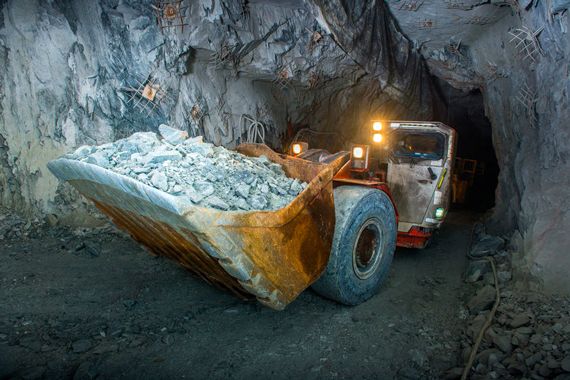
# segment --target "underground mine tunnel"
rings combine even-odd
[[[570,237],[570,171],[568,142],[570,50],[568,0],[284,0],[52,0],[3,0],[0,10],[0,379],[213,378],[502,378],[570,378]]]

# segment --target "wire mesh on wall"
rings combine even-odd
[[[436,26],[436,22],[432,19],[429,19],[425,18],[420,20],[419,20],[417,25],[419,29],[426,30],[428,30],[433,28]]]
[[[517,96],[516,99],[523,107],[528,121],[532,127],[535,127],[537,123],[536,111],[535,106],[538,99],[536,95],[535,91],[530,88],[526,82],[521,87]]]
[[[515,48],[517,49],[520,56],[525,60],[529,60],[533,62],[536,62],[538,55],[543,55],[544,53],[542,49],[538,40],[538,37],[545,27],[539,27],[535,32],[524,26],[519,27],[509,32],[512,37],[510,42],[515,44]]]
[[[416,11],[423,5],[424,1],[425,0],[405,0],[403,1],[402,1],[399,7],[400,10],[405,11]]]
[[[158,24],[161,30],[169,28],[180,28],[181,32],[183,32],[185,26],[189,25],[186,21],[188,6],[184,4],[184,0],[174,0],[168,1],[158,0],[152,7],[156,14]]]
[[[136,80],[136,87],[123,87],[122,90],[131,94],[126,104],[131,104],[145,111],[148,117],[161,106],[162,101],[169,97],[164,88],[151,74],[144,81]]]
[[[275,74],[275,79],[274,77],[273,83],[283,90],[287,88],[288,88],[291,78],[292,75],[291,70],[289,64],[285,64],[279,68]]]

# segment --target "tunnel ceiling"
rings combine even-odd
[[[396,1],[392,0],[387,2],[391,11],[398,21],[402,29],[417,45],[428,48],[437,49],[450,43],[462,42],[468,45],[477,40],[488,25],[498,22],[513,11],[507,1],[450,0],[434,1],[402,0]]]
[[[415,46],[427,60],[431,72],[458,88],[476,88],[480,86],[481,79],[473,70],[469,61],[470,47],[480,40],[481,36],[487,32],[491,26],[502,21],[513,13],[511,6],[504,1],[450,0],[444,1],[429,1],[401,0],[388,2],[390,9],[406,36],[412,40]]]

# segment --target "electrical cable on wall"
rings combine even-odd
[[[266,132],[267,126],[261,122],[248,115],[244,114],[242,116],[243,123],[244,127],[247,123],[249,123],[245,128],[246,138],[246,142],[251,143],[265,143]]]

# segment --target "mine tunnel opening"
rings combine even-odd
[[[455,168],[453,178],[452,209],[466,209],[481,212],[491,209],[495,206],[495,193],[498,183],[499,167],[492,136],[492,124],[485,114],[484,99],[480,90],[476,89],[465,92],[454,89],[449,86],[443,86],[442,94],[447,107],[445,121],[457,131],[458,135]]]

